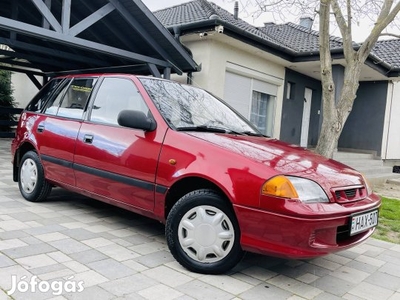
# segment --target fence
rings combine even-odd
[[[8,120],[0,120],[0,126],[6,126],[11,128],[11,131],[8,132],[4,131],[0,131],[0,138],[11,138],[15,136],[15,134],[14,130],[12,130],[18,123],[18,118],[16,118],[16,121]],[[16,108],[0,107],[0,115],[19,115],[24,110],[21,108]]]

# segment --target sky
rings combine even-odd
[[[189,0],[141,0],[151,11],[153,11],[180,4],[191,1]],[[367,22],[361,22],[357,25],[353,25],[353,40],[357,42],[361,42],[365,39],[372,28],[370,26]],[[250,16],[251,17],[246,17],[242,7],[241,6],[241,1],[239,1],[239,17],[249,23],[255,26],[263,26],[264,23],[273,21],[269,15],[265,14],[262,15],[256,19],[254,19]],[[213,2],[223,8],[232,13],[234,9],[234,0],[210,0],[208,1]],[[298,23],[298,20],[295,20],[289,16],[287,20],[280,22],[274,22],[277,23],[284,23],[289,22]],[[340,36],[340,32],[337,29],[330,33],[335,36]],[[318,30],[315,25],[312,29]]]

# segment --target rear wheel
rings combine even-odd
[[[240,232],[236,218],[232,210],[223,198],[213,191],[204,189],[191,192],[180,199],[173,207],[167,219],[166,226],[166,236],[168,245],[171,252],[177,261],[182,265],[188,269],[195,272],[211,274],[218,274],[226,272],[236,265],[240,260],[243,253],[239,243],[240,239]]]
[[[52,186],[47,181],[44,176],[44,172],[43,167],[37,154],[33,151],[29,151],[24,154],[21,160],[19,167],[19,174],[18,181],[19,189],[22,195],[26,200],[34,202],[39,202],[45,200],[51,191]]]

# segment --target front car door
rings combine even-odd
[[[145,210],[152,211],[154,207],[155,177],[158,159],[164,134],[158,129],[151,132],[118,126],[117,118],[120,111],[128,109],[141,111],[147,115],[151,114],[146,103],[134,82],[132,77],[104,77],[91,105],[91,111],[87,121],[82,124],[77,140],[74,161],[74,166],[78,188],[113,201],[121,202],[130,206]]]

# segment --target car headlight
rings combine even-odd
[[[291,199],[298,199],[305,203],[312,203],[321,202],[325,203],[330,202],[326,194],[321,187],[315,182],[311,180],[303,178],[291,176],[286,176],[280,175],[270,179],[266,182],[264,184],[262,188],[262,194]]]
[[[367,192],[367,196],[371,195],[372,193],[372,189],[368,181],[364,175],[362,173],[361,175],[364,182],[365,187]]]

